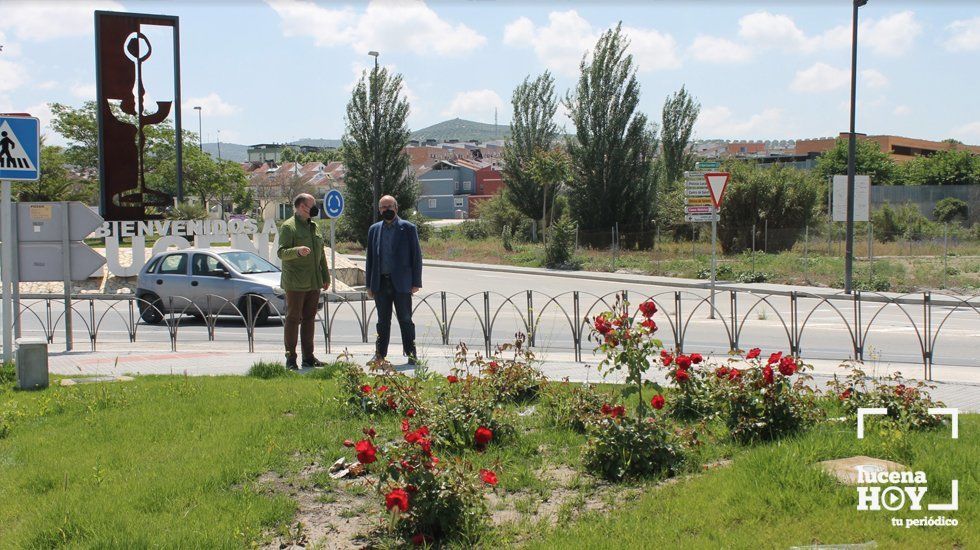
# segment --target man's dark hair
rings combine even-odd
[[[294,198],[293,204],[294,208],[297,208],[308,200],[309,196],[308,195],[304,193],[299,195]]]

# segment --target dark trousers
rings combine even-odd
[[[300,334],[302,354],[304,359],[314,357],[314,349],[315,319],[319,300],[319,290],[309,291],[286,291],[286,317],[284,325],[284,335],[285,349],[287,357],[296,357],[297,333]]]
[[[393,305],[397,317],[400,329],[404,354],[409,357],[416,357],[415,336],[415,326],[412,320],[412,294],[396,292],[389,276],[381,275],[381,290],[375,294],[375,301],[378,318],[376,352],[379,357],[386,357],[388,350],[392,312]]]

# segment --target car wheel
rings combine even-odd
[[[263,325],[268,321],[271,311],[271,305],[267,304],[266,300],[258,296],[251,295],[242,298],[240,306],[243,318],[248,314],[248,304],[245,300],[251,300],[251,306],[252,322],[253,326]]]
[[[144,322],[151,324],[158,324],[163,320],[162,305],[162,301],[156,294],[148,293],[143,295],[137,303],[140,317]]]

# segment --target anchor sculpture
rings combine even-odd
[[[145,111],[145,101],[146,91],[143,84],[143,64],[151,57],[152,47],[148,38],[142,33],[137,31],[129,34],[124,43],[125,56],[135,65],[135,75],[132,96],[121,100],[108,100],[111,104],[122,112],[135,117],[135,126],[131,120],[116,116],[115,109],[109,109],[113,117],[119,122],[127,126],[127,133],[131,132],[137,160],[135,177],[137,186],[117,193],[112,196],[112,201],[116,206],[141,208],[148,206],[165,207],[170,205],[173,198],[169,195],[146,187],[145,178],[145,153],[146,139],[144,128],[164,121],[169,116],[173,101],[156,102],[156,111],[150,112]]]

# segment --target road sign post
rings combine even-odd
[[[711,222],[711,289],[709,318],[715,319],[715,291],[717,267],[717,225],[721,203],[730,175],[729,173],[707,171],[703,170],[718,170],[720,162],[697,162],[697,171],[685,171],[685,222]]]
[[[345,203],[343,196],[339,190],[332,189],[326,193],[324,200],[324,212],[330,219],[331,265],[331,291],[336,293],[336,263],[335,240],[335,224],[336,220],[343,212]]]
[[[2,327],[3,361],[8,362],[12,360],[13,334],[14,319],[13,306],[14,285],[19,284],[13,269],[16,256],[15,252],[14,221],[12,202],[12,181],[35,181],[39,179],[40,171],[40,146],[39,119],[27,116],[0,116],[0,198],[0,238],[2,242],[0,277],[2,285]]]

